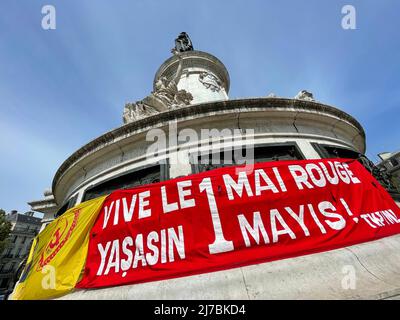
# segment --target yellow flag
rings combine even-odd
[[[106,196],[104,196],[80,204],[75,207],[70,209],[53,221],[34,239],[25,268],[10,298],[14,300],[29,299],[44,299],[57,297],[67,293],[73,289],[79,280],[85,264],[88,248],[89,234],[101,208]]]

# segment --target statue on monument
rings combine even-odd
[[[170,80],[165,76],[158,78],[155,83],[154,90],[146,97],[142,100],[132,103],[126,103],[123,114],[123,119],[124,123],[128,123],[134,121],[165,111],[182,107],[189,105],[193,98],[191,94],[185,90],[178,90],[178,84],[182,74],[183,64],[183,59],[179,52],[194,50],[190,39],[186,33],[182,32],[175,41],[176,46],[172,51],[173,54],[178,57],[178,66],[174,76]]]
[[[178,52],[192,51],[194,50],[191,39],[190,39],[188,34],[185,32],[181,32],[175,40],[175,46],[172,50],[172,52]]]
[[[182,67],[183,61],[181,55],[175,51],[175,54],[178,58],[179,63],[176,72],[174,76],[171,80],[168,80],[167,77],[163,76],[158,79],[155,84],[155,89],[149,97],[153,97],[158,99],[168,108],[174,108],[186,105],[193,99],[192,95],[184,90],[178,90],[177,86],[181,77],[182,73]],[[152,102],[156,103],[155,101]]]
[[[142,99],[142,101],[138,101],[134,103],[127,103],[124,108],[123,116],[123,120],[125,124],[126,123],[141,119],[158,113],[159,111],[152,107],[152,106],[145,104]]]

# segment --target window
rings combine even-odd
[[[255,163],[261,162],[265,162],[283,160],[299,160],[304,159],[304,157],[295,143],[288,143],[282,144],[270,145],[255,147]]]
[[[254,161],[255,163],[285,160],[299,160],[304,159],[303,155],[295,142],[289,142],[287,143],[273,144],[261,145],[255,146],[254,151]],[[230,151],[227,155],[229,157],[226,161],[225,156],[226,154],[223,149],[219,154],[219,159],[217,154],[209,154],[205,157],[198,156],[197,163],[192,162],[192,172],[197,173],[206,171],[222,167],[234,165],[238,165],[238,163],[235,163],[234,154],[233,156],[234,151]],[[219,160],[219,163],[213,163],[212,158]],[[245,155],[245,149],[243,149],[243,155]]]
[[[6,257],[10,257],[13,255],[11,254],[12,248],[8,248],[5,254]]]
[[[111,179],[107,181],[103,182],[98,185],[94,186],[86,191],[84,196],[83,201],[86,201],[113,192],[114,190],[131,188],[137,186],[154,183],[158,182],[162,180],[166,177],[164,165],[156,165],[137,170]]]
[[[321,157],[322,158],[342,158],[357,159],[361,156],[363,156],[362,154],[349,148],[341,147],[337,146],[320,144],[316,143],[312,143],[312,144],[314,148]]]
[[[395,158],[391,158],[393,159],[390,159],[390,163],[391,163],[393,167],[395,167],[399,165],[399,161]]]
[[[57,217],[61,215],[67,211],[68,209],[68,202],[66,203],[59,209],[55,215],[55,217]]]
[[[15,266],[15,263],[11,263],[10,268],[9,266],[8,272],[12,272]]]
[[[57,217],[61,215],[66,212],[66,211],[74,206],[76,202],[78,195],[77,193],[74,197],[70,198],[67,202],[62,205],[60,209],[59,209],[55,215],[55,217]]]

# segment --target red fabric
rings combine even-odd
[[[251,189],[249,194],[244,186],[241,198],[232,190],[233,200],[228,199],[228,190],[223,175],[230,175],[237,183],[239,167],[227,167],[141,187],[113,192],[106,200],[90,235],[89,248],[84,275],[77,287],[90,288],[145,282],[214,271],[281,259],[339,248],[400,233],[400,210],[387,192],[366,170],[358,161],[346,159],[326,159],[320,160],[282,161],[255,164],[253,171],[245,173]],[[225,239],[225,246],[214,248],[209,246],[215,241],[217,225],[212,219],[209,202],[213,200],[206,178],[210,178],[222,232]],[[332,184],[325,178],[327,186],[319,186],[324,184],[315,166],[325,169],[332,178],[335,161],[345,181],[339,178],[337,184]],[[272,186],[256,195],[256,171],[259,176],[262,169],[276,187],[275,194]],[[289,172],[293,165],[299,165],[309,176],[314,175],[315,181],[308,179],[311,188],[302,183],[303,190],[296,183],[294,177],[301,171]],[[265,234],[257,228],[259,244],[250,233],[241,231],[240,224],[253,226],[254,217],[259,215]],[[164,213],[161,192],[161,187],[165,187],[168,203],[187,204],[186,208]],[[136,200],[131,221],[124,220],[122,199],[126,198],[128,209],[135,194]],[[186,201],[180,202],[176,186],[190,180],[192,186],[182,188],[190,191],[190,195],[180,195]],[[139,193],[144,201],[143,209],[151,209],[151,213],[141,212],[145,217],[139,218]],[[165,230],[166,247],[164,262],[162,258],[161,241],[164,236],[161,230]],[[280,187],[276,171],[280,174],[285,187]],[[114,220],[118,199],[119,209],[118,221]],[[304,223],[306,230],[289,212],[297,214],[299,221]],[[140,252],[142,237],[144,259],[140,259]],[[112,206],[107,224],[103,230],[104,221]],[[298,215],[303,204],[304,220]],[[259,185],[263,187],[267,184],[261,176]],[[101,251],[106,259],[101,267]],[[178,255],[179,239],[183,246]],[[145,191],[150,191],[150,196],[146,197]],[[168,243],[175,236],[177,241]],[[179,225],[183,234],[180,239]],[[127,220],[130,212],[125,211]],[[169,227],[175,232],[168,232]],[[158,258],[154,254],[158,250]],[[246,234],[248,239],[246,247]]]

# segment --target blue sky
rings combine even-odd
[[[188,32],[196,49],[214,54],[227,66],[231,78],[230,98],[265,96],[271,92],[284,97],[292,97],[302,89],[310,90],[318,101],[336,106],[354,116],[364,126],[367,136],[367,155],[376,162],[378,152],[400,150],[400,120],[400,37],[399,0],[327,1],[316,0],[252,1],[208,1],[48,0],[1,0],[0,5],[0,176],[0,208],[24,211],[30,208],[25,202],[42,198],[44,189],[50,186],[56,170],[69,155],[93,138],[121,125],[124,102],[141,99],[151,91],[154,74],[163,61],[169,57],[174,38],[182,31]],[[357,30],[343,30],[341,26],[341,9],[346,3],[355,6],[357,15]],[[57,29],[44,31],[41,27],[41,7],[50,3],[56,7]]]

